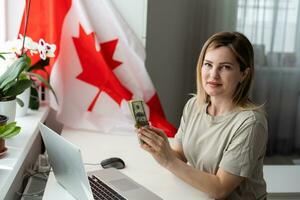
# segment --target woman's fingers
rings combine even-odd
[[[158,152],[158,150],[157,145],[153,142],[154,141],[145,136],[141,134],[139,134],[139,138],[145,142],[141,144],[141,147],[145,150],[152,154],[154,154]]]
[[[160,140],[159,139],[155,139],[151,137],[149,137],[144,133],[146,132],[142,132],[139,134],[139,138],[142,140],[152,148],[153,150],[158,151],[160,149],[160,145],[159,144],[161,143],[156,142]]]
[[[153,148],[150,147],[147,143],[143,143],[142,145],[141,143],[141,147],[145,150],[152,154],[156,153],[155,152],[153,149]]]
[[[153,131],[149,129],[148,129],[143,128],[139,130],[140,135],[141,134],[140,138],[143,140],[153,148],[154,150],[159,151],[161,150],[164,144],[164,138],[157,134]]]
[[[166,139],[167,137],[165,133],[164,134],[163,130],[160,129],[152,126],[148,126],[147,128],[152,131],[164,138]]]
[[[143,128],[145,127],[141,128],[141,132],[146,136],[153,139],[156,139],[160,137],[156,132],[148,128]]]
[[[172,151],[168,141],[167,137],[164,137],[164,134],[160,129],[145,127],[138,129],[138,137],[145,142],[141,144],[141,148],[145,150],[151,154],[162,166],[167,166],[167,164],[175,157],[172,155]]]

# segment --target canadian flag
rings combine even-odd
[[[65,125],[74,128],[111,133],[126,133],[134,131],[134,122],[130,114],[127,102],[132,99],[143,99],[146,103],[146,112],[152,125],[163,129],[169,137],[174,136],[176,130],[165,118],[160,102],[144,64],[145,56],[144,48],[141,43],[113,6],[110,1],[104,0],[91,1],[87,0],[56,0],[46,1],[32,0],[29,17],[27,35],[35,40],[43,38],[50,43],[55,43],[57,47],[56,56],[51,65],[51,83],[58,97],[58,105],[51,97],[51,106],[57,110],[57,119]],[[24,14],[19,32],[23,33],[25,18]]]

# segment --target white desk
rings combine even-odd
[[[22,181],[22,173],[21,173],[24,162],[30,152],[31,147],[35,140],[38,135],[38,122],[45,120],[47,116],[49,111],[49,107],[42,107],[37,111],[30,111],[26,116],[17,118],[16,117],[17,125],[22,127],[20,134],[10,139],[6,139],[6,146],[8,150],[6,154],[0,158],[0,199],[14,199],[15,193]],[[13,184],[17,184],[17,186],[13,186]]]
[[[126,164],[126,168],[121,171],[139,183],[143,185],[163,198],[167,200],[172,199],[187,199],[191,200],[196,199],[209,199],[206,195],[186,184],[171,173],[157,164],[151,156],[140,148],[136,137],[134,133],[130,135],[110,135],[91,132],[74,130],[69,128],[63,128],[62,135],[70,141],[78,146],[82,151],[82,155],[85,163],[97,163],[106,158],[115,156],[123,159]],[[286,166],[282,165],[266,165],[264,168],[264,175],[267,185],[268,199],[300,199],[300,188],[299,184],[300,176],[300,165],[290,165]],[[47,184],[43,199],[48,200],[56,199],[59,197],[64,197],[60,199],[73,199],[56,181],[52,173],[51,173],[49,178]],[[101,169],[100,165],[98,166],[86,166],[87,171],[92,170]]]
[[[82,156],[85,163],[98,163],[102,160],[111,157],[120,157],[125,161],[126,167],[120,171],[132,178],[137,182],[144,186],[166,200],[181,200],[185,199],[192,200],[210,199],[207,195],[199,191],[188,185],[171,173],[156,163],[152,156],[140,148],[135,133],[124,135],[110,135],[84,131],[80,131],[68,128],[64,128],[62,132],[63,137],[64,137],[79,147],[82,151]],[[44,195],[43,200],[64,199],[64,200],[73,199],[56,181],[52,173],[51,172],[47,183]],[[86,166],[87,171],[92,170],[101,169],[100,163],[98,166]]]
[[[267,183],[268,199],[280,199],[284,200],[291,199],[300,199],[300,165],[265,165],[264,168],[264,177]]]

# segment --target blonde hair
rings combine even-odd
[[[254,73],[254,56],[253,49],[252,45],[246,36],[238,32],[220,32],[211,36],[205,43],[202,49],[198,60],[197,69],[197,100],[200,105],[206,103],[210,103],[210,97],[205,91],[202,84],[202,78],[201,70],[206,53],[208,49],[215,49],[224,46],[228,47],[232,52],[235,56],[240,66],[240,69],[243,73],[247,68],[249,69],[243,81],[239,83],[233,96],[233,103],[245,110],[249,110],[258,109],[262,107],[254,104],[249,98],[249,93]]]

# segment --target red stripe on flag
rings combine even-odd
[[[56,44],[57,48],[55,53],[56,57],[50,61],[50,67],[53,64],[58,56],[60,48],[59,47],[62,28],[63,23],[64,19],[70,8],[73,0],[52,0],[48,1],[44,0],[37,0],[35,1],[31,1],[27,31],[26,35],[31,38],[35,41],[38,42],[41,37],[48,43]],[[24,34],[25,18],[25,10],[24,12],[20,28],[19,33],[23,35]],[[37,53],[32,59],[32,63],[36,62],[40,59]],[[46,70],[50,73],[51,67]],[[28,5],[28,0],[26,0],[26,5]]]
[[[157,94],[155,94],[147,103],[150,109],[150,121],[152,125],[161,129],[166,133],[168,137],[174,137],[175,133],[176,135],[177,130],[173,125],[166,120],[162,107]]]

